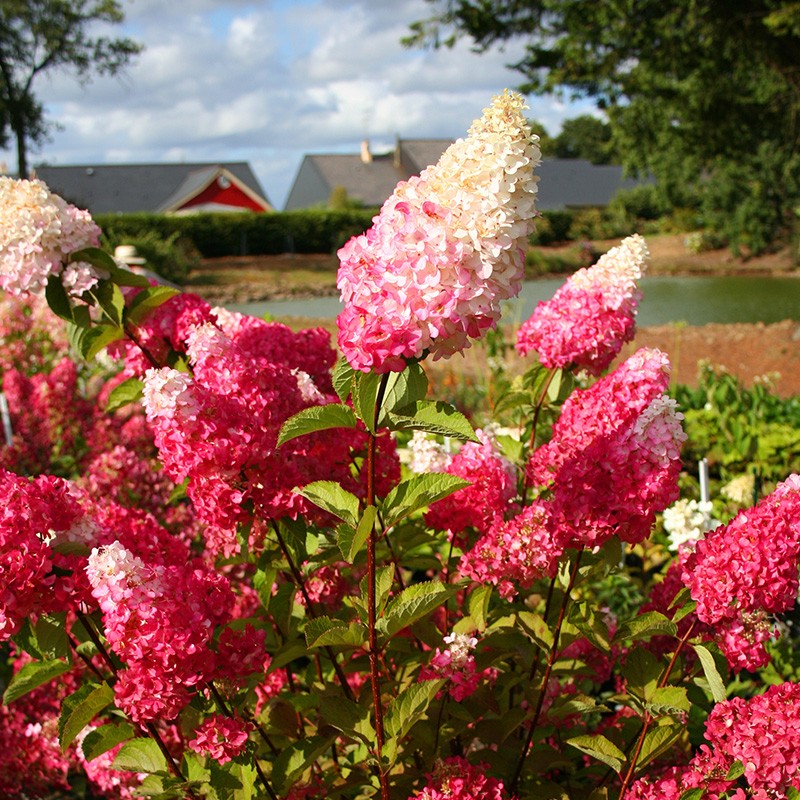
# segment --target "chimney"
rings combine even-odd
[[[361,143],[360,156],[363,163],[367,164],[372,163],[373,159],[372,155],[369,148],[369,140],[365,139]]]

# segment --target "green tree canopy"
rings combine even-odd
[[[74,70],[80,80],[87,81],[94,74],[114,74],[121,70],[142,47],[128,38],[112,38],[92,35],[92,23],[119,23],[124,19],[118,0],[0,0],[0,141],[7,141],[9,129],[17,142],[18,172],[21,178],[28,174],[27,143],[43,142],[48,129],[43,107],[33,94],[33,84],[38,75],[48,70],[62,68]]]
[[[591,115],[582,115],[563,122],[561,131],[554,139],[554,155],[559,158],[580,158],[588,160],[595,164],[606,164],[614,162],[614,151],[612,141],[612,132],[609,124]]]
[[[589,3],[578,0],[429,0],[437,9],[430,19],[413,24],[409,44],[451,45],[459,37],[471,38],[478,50],[521,36],[527,45],[524,57],[513,66],[524,76],[523,91],[593,98],[608,114],[617,150],[625,165],[635,172],[651,172],[674,204],[699,197],[712,221],[722,228],[734,245],[759,250],[784,233],[794,220],[800,193],[800,3],[780,0],[639,0]]]

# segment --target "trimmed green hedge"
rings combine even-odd
[[[166,240],[175,235],[191,241],[202,257],[209,258],[237,255],[272,255],[290,252],[307,253],[331,253],[340,247],[351,237],[365,231],[371,225],[376,209],[338,210],[311,209],[299,211],[260,214],[250,213],[210,213],[181,216],[173,216],[141,213],[120,215],[110,214],[96,215],[95,220],[110,242],[123,243],[155,234]]]

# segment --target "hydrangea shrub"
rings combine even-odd
[[[0,684],[0,788],[6,798],[43,797],[84,781],[94,797],[425,799],[622,798],[784,798],[800,789],[797,757],[798,687],[771,662],[785,627],[776,620],[795,605],[800,554],[800,475],[788,476],[753,508],[675,538],[675,554],[651,539],[660,524],[675,531],[681,480],[682,416],[670,395],[667,356],[646,348],[615,364],[620,346],[632,336],[647,245],[636,235],[574,277],[520,329],[518,344],[531,366],[503,403],[515,409],[516,428],[474,430],[467,417],[429,395],[423,359],[455,355],[498,323],[501,302],[519,291],[524,245],[534,223],[538,150],[516,95],[504,92],[436,165],[397,189],[368,231],[341,250],[339,357],[324,329],[300,331],[233,313],[123,271],[97,247],[94,223],[37,183],[4,181],[1,192],[6,225],[0,259],[3,288],[15,295],[43,291],[50,309],[65,322],[72,354],[107,365],[87,397],[74,359],[43,359],[37,376],[21,370],[18,320],[8,327],[15,354],[0,360],[13,423],[11,440],[0,449]]]

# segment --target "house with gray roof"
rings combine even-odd
[[[349,198],[366,206],[381,206],[391,194],[398,182],[418,174],[429,165],[435,163],[452,141],[448,139],[399,139],[393,152],[375,155],[371,153],[367,142],[362,143],[360,154],[311,154],[304,157],[287,199],[285,209],[290,210],[326,205],[334,189],[342,187]],[[537,207],[541,210],[600,207],[607,205],[618,191],[640,185],[643,181],[625,177],[620,165],[596,165],[582,159],[545,158],[535,171],[540,177]]]
[[[145,212],[162,213],[194,213],[202,211],[274,211],[248,162],[221,162],[214,163],[103,164],[99,165],[39,166],[34,172],[51,190],[79,208],[88,209],[92,214]]]

